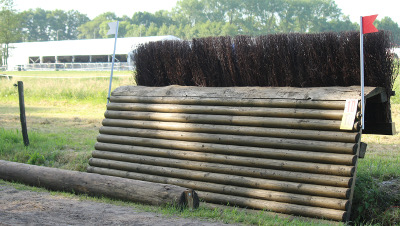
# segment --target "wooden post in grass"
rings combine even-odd
[[[23,82],[19,80],[17,85],[18,87],[19,100],[20,114],[20,118],[22,130],[23,142],[24,140],[24,145],[27,146],[29,145],[29,141],[27,129],[26,120],[25,110],[24,97]]]

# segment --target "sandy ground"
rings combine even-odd
[[[70,198],[54,195],[44,192],[37,192],[22,190],[18,190],[11,186],[0,183],[0,225],[94,225],[173,225],[202,225],[206,226],[223,225],[228,225],[224,223],[203,221],[198,219],[190,219],[164,216],[160,214],[140,211],[132,207],[120,206],[90,201],[82,201],[75,198]]]

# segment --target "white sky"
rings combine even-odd
[[[67,11],[73,9],[87,15],[91,19],[105,12],[115,12],[117,16],[127,15],[130,18],[136,11],[145,11],[153,13],[161,9],[170,10],[176,5],[177,0],[109,0],[107,1],[97,0],[19,0],[14,0],[15,10],[22,11],[32,8],[41,8],[48,10],[61,9]],[[379,14],[377,19],[381,19],[387,16],[400,25],[400,0],[335,0],[339,8],[341,8],[343,13],[350,16],[351,21],[359,23],[360,16],[366,16],[375,14]]]
[[[400,0],[334,0],[340,9],[341,7],[343,14],[350,16],[350,21],[360,23],[360,16],[367,16],[371,15],[378,14],[377,20],[380,20],[387,16],[389,17],[400,26]]]

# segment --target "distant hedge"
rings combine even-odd
[[[299,34],[297,33],[269,35],[254,37],[247,36],[198,38],[191,41],[162,41],[145,44],[139,47],[134,58],[137,72],[136,81],[138,85],[149,86],[164,86],[171,85],[221,87],[232,86],[315,87],[360,85],[360,48],[358,31],[337,33]],[[394,61],[393,55],[387,50],[392,47],[388,32],[382,31],[364,35],[365,61],[365,86],[375,86],[384,87],[388,90],[392,89],[394,79],[393,75]]]

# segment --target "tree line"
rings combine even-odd
[[[183,39],[188,39],[211,36],[261,35],[277,33],[312,33],[330,31],[336,32],[359,29],[359,24],[351,22],[348,16],[344,15],[333,0],[227,0],[180,0],[171,11],[161,10],[154,13],[144,12],[134,12],[131,17],[125,15],[118,18],[114,12],[103,13],[91,20],[86,15],[74,10],[67,11],[57,10],[30,9],[22,12],[17,12],[14,8],[13,0],[0,0],[1,11],[0,18],[0,42],[5,49],[9,43],[20,42],[107,38],[108,22],[120,20],[119,37],[130,37],[164,35],[173,35]],[[400,27],[391,18],[385,17],[375,23],[378,29],[390,30],[393,34],[393,41],[400,46]],[[8,54],[3,52],[3,59]]]

